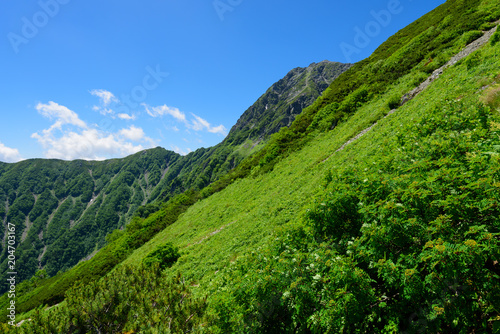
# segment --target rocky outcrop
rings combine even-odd
[[[313,63],[307,67],[303,68],[296,68],[292,70],[282,79],[277,82],[246,111],[232,128],[226,140],[238,145],[248,139],[258,141],[266,138],[272,134],[278,131],[281,127],[288,126],[294,121],[295,117],[301,113],[303,109],[312,104],[331,83],[341,74],[352,66],[352,64],[344,64],[336,62],[324,61],[318,63]]]

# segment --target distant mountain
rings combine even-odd
[[[10,223],[15,225],[17,246],[16,250],[18,277],[21,280],[31,277],[37,269],[45,268],[48,274],[53,275],[62,270],[67,270],[79,261],[104,245],[106,233],[124,226],[139,207],[147,202],[165,173],[181,156],[158,147],[121,159],[117,159],[100,162],[79,160],[71,162],[39,159],[23,161],[15,164],[0,163],[0,218],[4,226]],[[0,258],[2,274],[7,272],[6,227],[0,231],[2,242],[2,251]]]
[[[123,228],[135,214],[144,217],[157,210],[161,202],[190,188],[201,189],[229,171],[253,151],[259,149],[270,135],[278,131],[280,127],[289,125],[302,110],[314,101],[331,82],[351,65],[323,61],[305,68],[296,68],[275,84],[251,107],[246,111],[223,142],[211,148],[203,148],[184,156],[159,148],[144,151],[123,159],[116,159],[105,161],[66,161],[35,159],[12,164],[0,163],[0,218],[5,228],[0,231],[2,242],[2,251],[0,255],[0,279],[5,279],[8,257],[5,232],[7,223],[15,224],[16,228],[18,280],[29,279],[39,269],[45,269],[50,276],[68,269],[94,253],[106,244],[105,235],[116,229]],[[0,292],[6,291],[2,285]]]

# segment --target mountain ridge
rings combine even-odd
[[[257,120],[265,135],[258,138],[249,135],[242,141],[234,138],[242,134],[242,130],[234,128],[220,144],[207,149],[203,148],[184,156],[160,147],[141,151],[121,159],[110,159],[102,161],[43,159],[30,159],[15,163],[0,163],[0,202],[6,203],[0,209],[0,217],[5,227],[8,220],[16,225],[20,271],[19,280],[28,279],[43,267],[51,277],[58,272],[67,270],[105,245],[105,236],[118,228],[123,229],[135,214],[144,217],[159,209],[160,199],[164,201],[193,187],[200,189],[213,182],[233,168],[271,134],[278,131],[280,127],[267,127],[267,120],[280,122],[281,108],[286,108],[287,102],[277,97],[274,105],[261,113],[265,120]],[[297,86],[302,92],[295,93],[295,97],[311,101],[321,93],[315,88],[299,85],[306,68],[292,70],[279,82],[287,92]],[[347,67],[337,63],[323,62],[319,71],[323,76],[322,80],[333,80]],[[6,235],[1,232],[2,250],[0,257],[0,268],[7,268]],[[253,119],[245,111],[246,119]],[[314,70],[315,66],[309,65],[310,71]],[[7,270],[3,270],[2,277],[6,275]],[[315,78],[315,73],[308,76]],[[326,83],[319,88],[326,88]]]

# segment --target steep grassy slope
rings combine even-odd
[[[37,204],[25,208],[25,215],[38,220],[32,229],[29,218],[26,226],[30,237],[17,249],[18,265],[22,269],[19,281],[29,278],[40,268],[44,269],[39,275],[20,287],[20,302],[18,306],[21,312],[43,303],[55,303],[61,300],[65,291],[77,280],[92,281],[106,273],[132,250],[140,246],[163,227],[173,222],[181,212],[200,197],[191,192],[186,197],[178,196],[188,189],[201,189],[226,173],[252,152],[262,147],[272,133],[289,124],[303,108],[313,102],[330,83],[351,65],[325,61],[305,68],[296,68],[267,91],[242,117],[223,142],[211,148],[199,150],[183,157],[159,148],[124,159],[104,162],[54,162],[40,160],[7,165],[0,183],[4,182],[5,193],[15,198],[20,189],[29,189],[29,194],[20,197],[19,202],[27,197],[37,198],[39,192],[45,192]],[[144,228],[129,227],[127,232],[136,231],[124,242],[115,244],[102,250],[89,262],[82,263],[69,273],[61,273],[54,277],[60,270],[66,270],[103,246],[105,236],[114,229],[127,225],[133,216],[145,218],[162,207],[162,200],[167,201],[173,197],[172,205],[158,217],[154,216],[147,221]],[[19,211],[15,205],[10,208],[7,201],[5,220],[19,223],[25,219],[20,212],[18,221],[11,220]],[[117,239],[123,232],[117,231],[107,238],[108,242]],[[222,188],[234,178],[230,177],[215,187]],[[57,194],[52,208],[50,198],[52,193]],[[153,162],[143,160],[149,155],[156,157]],[[44,276],[47,287],[36,281]],[[0,306],[7,301],[5,294],[0,300]],[[22,224],[17,224],[19,233],[23,233]],[[3,259],[8,255],[4,250]],[[47,279],[45,272],[52,277]]]
[[[127,158],[103,162],[30,160],[16,164],[0,164],[0,204],[0,216],[5,226],[8,221],[16,226],[18,245],[17,250],[19,273],[18,280],[22,281],[33,276],[37,270],[43,268],[50,277],[61,271],[66,271],[81,260],[103,247],[108,233],[129,223],[134,214],[144,217],[159,209],[160,201],[155,201],[159,197],[165,201],[191,188],[200,189],[224,175],[253,151],[258,150],[272,133],[289,124],[302,109],[311,104],[332,81],[350,66],[326,61],[306,68],[294,69],[284,78],[270,88],[242,117],[223,142],[212,148],[198,150],[184,157],[160,148],[137,154]],[[4,234],[0,232],[3,241],[0,259],[2,279],[6,276],[7,257]],[[4,292],[7,287],[1,286],[0,292]]]
[[[265,326],[287,325],[283,312],[296,320],[287,326],[309,327],[314,317],[318,317],[317,330],[323,332],[376,332],[383,329],[443,330],[452,331],[461,326],[467,333],[473,328],[490,327],[498,314],[499,270],[492,265],[499,258],[498,249],[500,226],[497,219],[500,191],[495,184],[498,179],[499,110],[481,109],[478,92],[500,78],[500,47],[487,47],[449,69],[423,93],[380,122],[367,134],[341,151],[334,153],[347,139],[371,124],[372,114],[388,112],[385,95],[362,107],[351,119],[329,133],[318,136],[299,151],[277,164],[271,173],[237,181],[222,192],[194,205],[175,223],[156,236],[152,241],[136,251],[124,263],[138,265],[147,254],[166,241],[178,245],[184,254],[170,271],[178,271],[198,283],[197,293],[201,296],[209,293],[222,332],[283,332],[291,329]],[[338,256],[345,262],[353,252],[357,255],[354,264],[345,264],[344,270],[356,270],[366,278],[367,282],[344,281],[353,300],[342,300],[336,295],[343,287],[328,284],[334,267],[324,267]],[[402,93],[412,87],[413,75],[409,75],[391,88]],[[399,191],[403,197],[404,215],[385,211],[376,212],[372,206],[395,211]],[[428,253],[428,242],[452,248],[451,253]],[[354,219],[356,211],[365,212],[358,204],[363,201],[368,207],[361,219],[367,224],[362,230]],[[329,306],[314,298],[316,294],[326,294],[338,302]],[[367,267],[381,259],[395,265],[392,273],[381,263],[370,271]],[[356,284],[367,284],[366,296],[355,294]],[[444,265],[426,267],[425,255]],[[336,308],[351,307],[354,314],[335,313]],[[415,275],[415,282],[428,282],[414,287],[404,276]],[[292,305],[301,305],[311,310],[302,315]],[[423,258],[419,264],[407,260],[406,256]],[[284,225],[289,225],[281,235],[272,233]],[[468,311],[464,305],[476,305],[476,311]],[[308,226],[304,233],[295,231],[304,224]],[[298,240],[289,240],[294,233],[303,236]],[[301,274],[293,275],[294,268],[303,268]],[[316,274],[322,279],[314,289]],[[455,289],[446,288],[446,284],[456,284]],[[383,312],[384,304],[394,308]],[[466,174],[462,178],[458,176],[462,168]],[[454,291],[461,291],[459,297],[453,297]],[[449,300],[459,305],[455,310]],[[466,225],[457,230],[454,224]],[[311,262],[320,268],[313,271]],[[466,208],[458,203],[466,200]],[[466,285],[473,281],[478,282],[473,286]],[[305,263],[298,267],[301,257]],[[347,211],[354,204],[354,212]]]

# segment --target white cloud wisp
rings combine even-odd
[[[19,162],[19,161],[23,160],[20,154],[18,149],[12,148],[6,146],[2,143],[0,141],[0,161],[11,163]]]
[[[36,108],[41,115],[51,119],[55,119],[54,123],[50,128],[42,130],[42,133],[33,133],[31,137],[35,139],[43,146],[45,158],[50,158],[68,160],[80,159],[91,160],[103,160],[109,158],[126,156],[154,146],[154,140],[146,136],[142,129],[134,126],[113,133],[102,131],[96,128],[92,128],[79,118],[78,114],[65,107],[53,102],[49,102],[49,104],[39,104]]]

